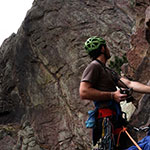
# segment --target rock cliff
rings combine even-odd
[[[150,29],[149,22],[149,7],[150,2],[147,0],[93,0],[79,1],[81,0],[35,0],[31,8],[27,13],[23,22],[17,33],[12,35],[4,41],[0,49],[0,122],[2,131],[0,141],[0,149],[9,150],[13,147],[13,150],[21,149],[22,150],[35,150],[39,149],[48,150],[89,150],[91,143],[91,131],[86,129],[84,123],[87,117],[87,111],[94,106],[88,101],[80,101],[78,90],[82,73],[86,66],[90,60],[83,48],[84,43],[87,38],[92,35],[98,35],[104,37],[107,41],[108,46],[111,50],[112,55],[122,56],[126,52],[130,63],[124,68],[124,72],[134,79],[148,84],[150,71],[149,34]],[[136,96],[140,103],[136,102],[136,111],[131,118],[131,123],[135,126],[142,126],[148,124],[149,120],[149,95],[144,95],[140,96]],[[30,144],[30,137],[33,144]],[[32,131],[32,137],[29,136]]]

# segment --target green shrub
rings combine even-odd
[[[121,74],[121,67],[123,64],[128,62],[127,59],[126,55],[125,53],[122,57],[116,56],[114,56],[114,60],[111,60],[108,66],[119,74]]]

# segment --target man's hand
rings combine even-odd
[[[128,96],[127,94],[122,94],[121,95],[120,90],[116,90],[118,91],[112,92],[113,96],[113,98],[116,102],[120,103],[122,101],[126,100]]]

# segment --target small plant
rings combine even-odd
[[[123,64],[128,62],[126,55],[125,53],[122,57],[116,56],[114,56],[114,60],[113,61],[111,60],[108,66],[115,71],[120,75],[121,73],[121,67]]]
[[[136,0],[130,0],[129,3],[131,8],[134,8],[136,4]]]

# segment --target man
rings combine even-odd
[[[106,42],[103,38],[94,36],[94,37],[89,38],[85,43],[85,49],[86,51],[92,59],[92,61],[87,67],[84,71],[82,77],[79,91],[81,99],[92,100],[98,110],[96,118],[96,125],[93,129],[93,145],[96,145],[97,141],[100,139],[102,131],[102,122],[104,117],[111,117],[113,116],[112,122],[114,130],[114,134],[116,131],[116,135],[118,135],[117,130],[118,132],[117,128],[121,130],[121,127],[125,124],[119,120],[123,120],[122,118],[122,114],[120,104],[120,102],[126,100],[128,96],[127,94],[122,94],[120,90],[116,88],[117,84],[120,87],[125,87],[125,84],[128,88],[132,88],[133,90],[134,91],[142,93],[150,93],[150,86],[145,85],[138,82],[131,81],[125,78],[121,77],[117,74],[113,75],[115,73],[105,66],[107,61],[111,56],[109,50],[106,44]],[[123,149],[124,147],[122,143],[120,143],[120,149]]]

